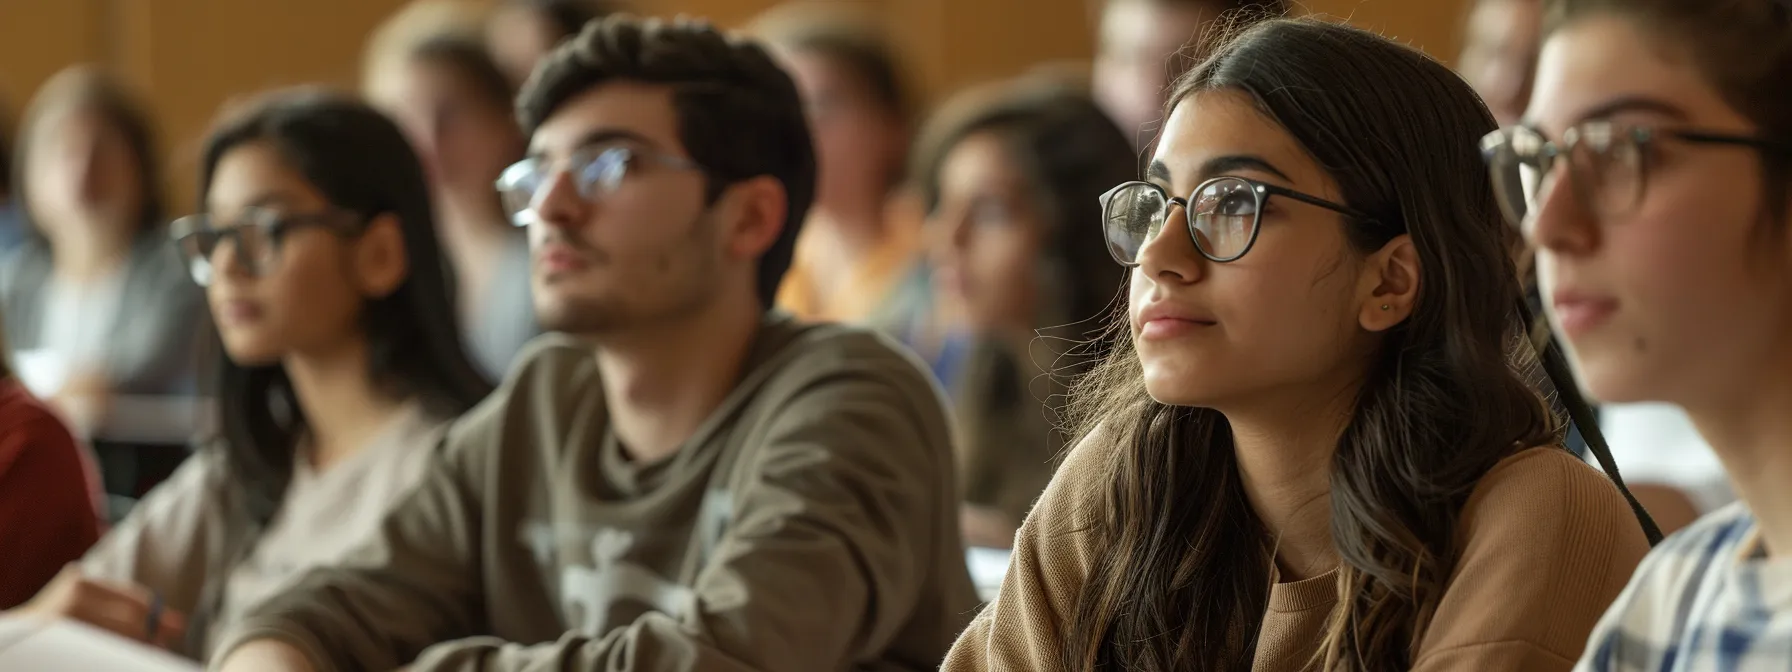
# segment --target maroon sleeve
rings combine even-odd
[[[63,423],[34,400],[15,398],[24,392],[16,388],[0,392],[0,546],[7,550],[0,554],[0,609],[8,609],[27,601],[66,564],[76,560],[98,539],[101,530],[90,463]]]

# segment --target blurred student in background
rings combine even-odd
[[[1524,125],[1501,130],[1483,140],[1509,214],[1538,249],[1536,266],[1553,324],[1569,346],[1578,376],[1591,395],[1617,402],[1669,402],[1684,408],[1720,458],[1741,501],[1706,515],[1653,550],[1593,634],[1579,669],[1593,672],[1724,669],[1747,670],[1792,668],[1792,488],[1792,259],[1792,74],[1792,6],[1781,0],[1547,0],[1537,80]]]
[[[14,376],[5,358],[6,346],[0,341],[0,544],[6,551],[0,554],[0,610],[10,609],[30,599],[68,563],[78,559],[100,537],[102,514],[98,477],[85,450],[50,409],[35,398]]]
[[[1474,0],[1469,11],[1463,49],[1458,60],[1458,70],[1482,98],[1501,125],[1517,124],[1529,101],[1541,29],[1541,0]]]
[[[202,213],[176,221],[173,233],[196,282],[206,288],[225,351],[218,388],[220,434],[153,492],[79,564],[66,571],[24,609],[32,613],[64,616],[204,659],[221,629],[311,568],[338,563],[423,476],[448,422],[490,391],[462,348],[452,318],[453,304],[420,165],[396,125],[363,104],[305,89],[273,94],[228,117],[207,139],[200,178]]]
[[[1119,341],[1077,390],[1072,403],[1080,439],[1017,535],[1013,560],[996,599],[965,632],[945,664],[946,670],[1568,670],[1593,625],[1648,547],[1643,529],[1614,483],[1561,447],[1562,429],[1522,375],[1522,293],[1476,139],[1496,124],[1461,78],[1421,53],[1360,29],[1313,19],[1278,19],[1243,32],[1180,81],[1144,182],[1128,182],[1104,195],[1104,232],[1117,261],[1131,268],[1129,310],[1113,324]]]
[[[895,290],[914,271],[920,248],[918,217],[910,200],[894,197],[905,172],[912,111],[899,60],[886,35],[871,17],[846,7],[802,1],[777,7],[756,19],[750,32],[767,42],[798,85],[815,138],[819,175],[816,202],[797,245],[796,256],[777,298],[779,306],[803,319],[860,322],[883,326],[889,322]]]
[[[99,439],[130,439],[146,429],[119,425],[131,402],[140,398],[189,400],[196,390],[196,361],[209,334],[202,293],[187,280],[186,269],[165,236],[160,158],[154,147],[152,122],[141,104],[115,79],[97,70],[77,67],[61,72],[43,86],[25,115],[17,153],[15,188],[29,226],[28,240],[0,261],[0,306],[16,372],[25,385],[68,415],[78,432]],[[133,444],[96,445],[109,492],[133,494],[157,481],[184,458],[189,434],[168,438],[175,448],[153,449]]]
[[[538,62],[563,40],[577,34],[587,22],[616,11],[616,0],[503,0],[492,12],[485,26],[485,39],[496,62],[510,80],[513,88],[520,88]]]
[[[522,157],[525,142],[513,116],[510,84],[480,44],[470,38],[447,34],[420,41],[398,57],[375,56],[387,65],[372,69],[366,88],[367,98],[399,123],[419,155],[431,185],[438,234],[453,269],[459,303],[456,309],[464,341],[488,378],[499,379],[527,340],[538,333],[528,288],[529,259],[526,236],[508,221],[494,185],[504,168]]]
[[[1135,146],[1147,148],[1158,132],[1171,82],[1204,57],[1202,41],[1216,37],[1208,32],[1217,29],[1214,21],[1229,12],[1249,7],[1249,11],[1277,17],[1289,12],[1286,0],[1095,0],[1098,8],[1096,44],[1092,83],[1096,99]]]
[[[970,92],[947,104],[922,136],[926,152],[917,165],[918,185],[928,212],[929,251],[937,288],[963,306],[963,333],[954,338],[944,381],[953,392],[960,429],[960,480],[966,500],[962,523],[968,545],[1004,548],[1048,480],[1064,443],[1056,422],[1066,383],[1102,352],[1096,335],[1125,274],[1108,255],[1101,231],[1100,194],[1138,175],[1136,156],[1129,142],[1085,93],[1041,76]]]
[[[515,217],[530,223],[537,311],[558,334],[534,341],[497,394],[455,423],[440,465],[356,559],[316,573],[256,610],[227,643],[223,670],[389,669],[775,670],[932,669],[975,605],[959,534],[949,432],[940,399],[923,371],[883,339],[858,328],[797,322],[769,308],[814,191],[815,163],[796,87],[759,46],[698,23],[612,17],[589,27],[543,62],[521,97],[520,117],[531,134],[531,155],[506,171],[502,190]]]

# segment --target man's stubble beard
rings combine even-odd
[[[613,254],[593,253],[593,270],[627,267],[643,271],[639,277],[616,277],[614,286],[596,296],[579,296],[568,298],[554,311],[539,311],[538,320],[544,330],[600,337],[684,319],[705,309],[717,294],[717,268],[720,264],[714,244],[716,226],[705,209],[689,227],[689,234],[660,253],[656,259],[628,265]],[[580,241],[582,248],[593,249]]]

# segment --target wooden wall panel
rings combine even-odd
[[[914,78],[925,97],[936,99],[966,85],[1015,74],[1044,61],[1085,61],[1092,55],[1094,29],[1090,23],[1089,0],[863,0],[878,8],[890,23],[892,33],[915,69]],[[1296,0],[1297,11],[1348,20],[1417,47],[1446,62],[1453,61],[1459,49],[1464,0]],[[773,0],[640,0],[645,10],[663,14],[685,13],[713,18],[721,26],[739,26],[778,2]]]
[[[378,22],[402,4],[400,0],[203,0],[118,0],[129,28],[131,52],[122,59],[123,69],[150,93],[162,118],[164,136],[170,155],[176,202],[191,208],[198,150],[207,129],[223,102],[270,88],[316,82],[352,89],[355,84],[363,42]]]
[[[1299,0],[1308,12],[1348,20],[1355,25],[1376,31],[1396,40],[1424,50],[1432,56],[1446,63],[1454,63],[1460,49],[1467,4],[1464,0]]]
[[[229,98],[276,86],[315,81],[353,87],[364,41],[373,28],[406,0],[0,0],[0,96],[15,113],[44,79],[68,63],[91,62],[108,63],[145,91],[163,126],[163,142],[169,149],[175,207],[190,208],[197,146],[220,105]],[[1093,48],[1087,0],[853,0],[870,5],[886,17],[924,99],[935,100],[963,86],[1015,74],[1045,60],[1085,61]],[[1307,11],[1348,19],[1424,49],[1449,62],[1458,52],[1463,0],[1303,0],[1297,3]],[[741,26],[777,0],[634,0],[643,12],[707,16],[724,26]]]
[[[107,27],[102,10],[105,0],[0,0],[0,105],[6,112],[6,118],[14,118],[28,101],[29,97],[43,81],[62,68],[73,63],[102,61],[106,59]]]

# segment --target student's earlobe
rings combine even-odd
[[[1369,257],[1364,279],[1366,289],[1359,310],[1359,324],[1368,331],[1379,332],[1391,329],[1403,322],[1410,316],[1417,302],[1421,281],[1421,262],[1410,236],[1402,233]]]
[[[356,280],[363,295],[369,298],[383,298],[395,292],[409,274],[408,254],[403,237],[402,226],[396,215],[388,213],[373,217],[367,224],[357,243],[355,263]]]
[[[784,229],[786,216],[789,211],[788,194],[781,182],[769,176],[759,176],[734,185],[737,213],[736,224],[729,237],[729,253],[738,258],[758,258],[775,243]]]

